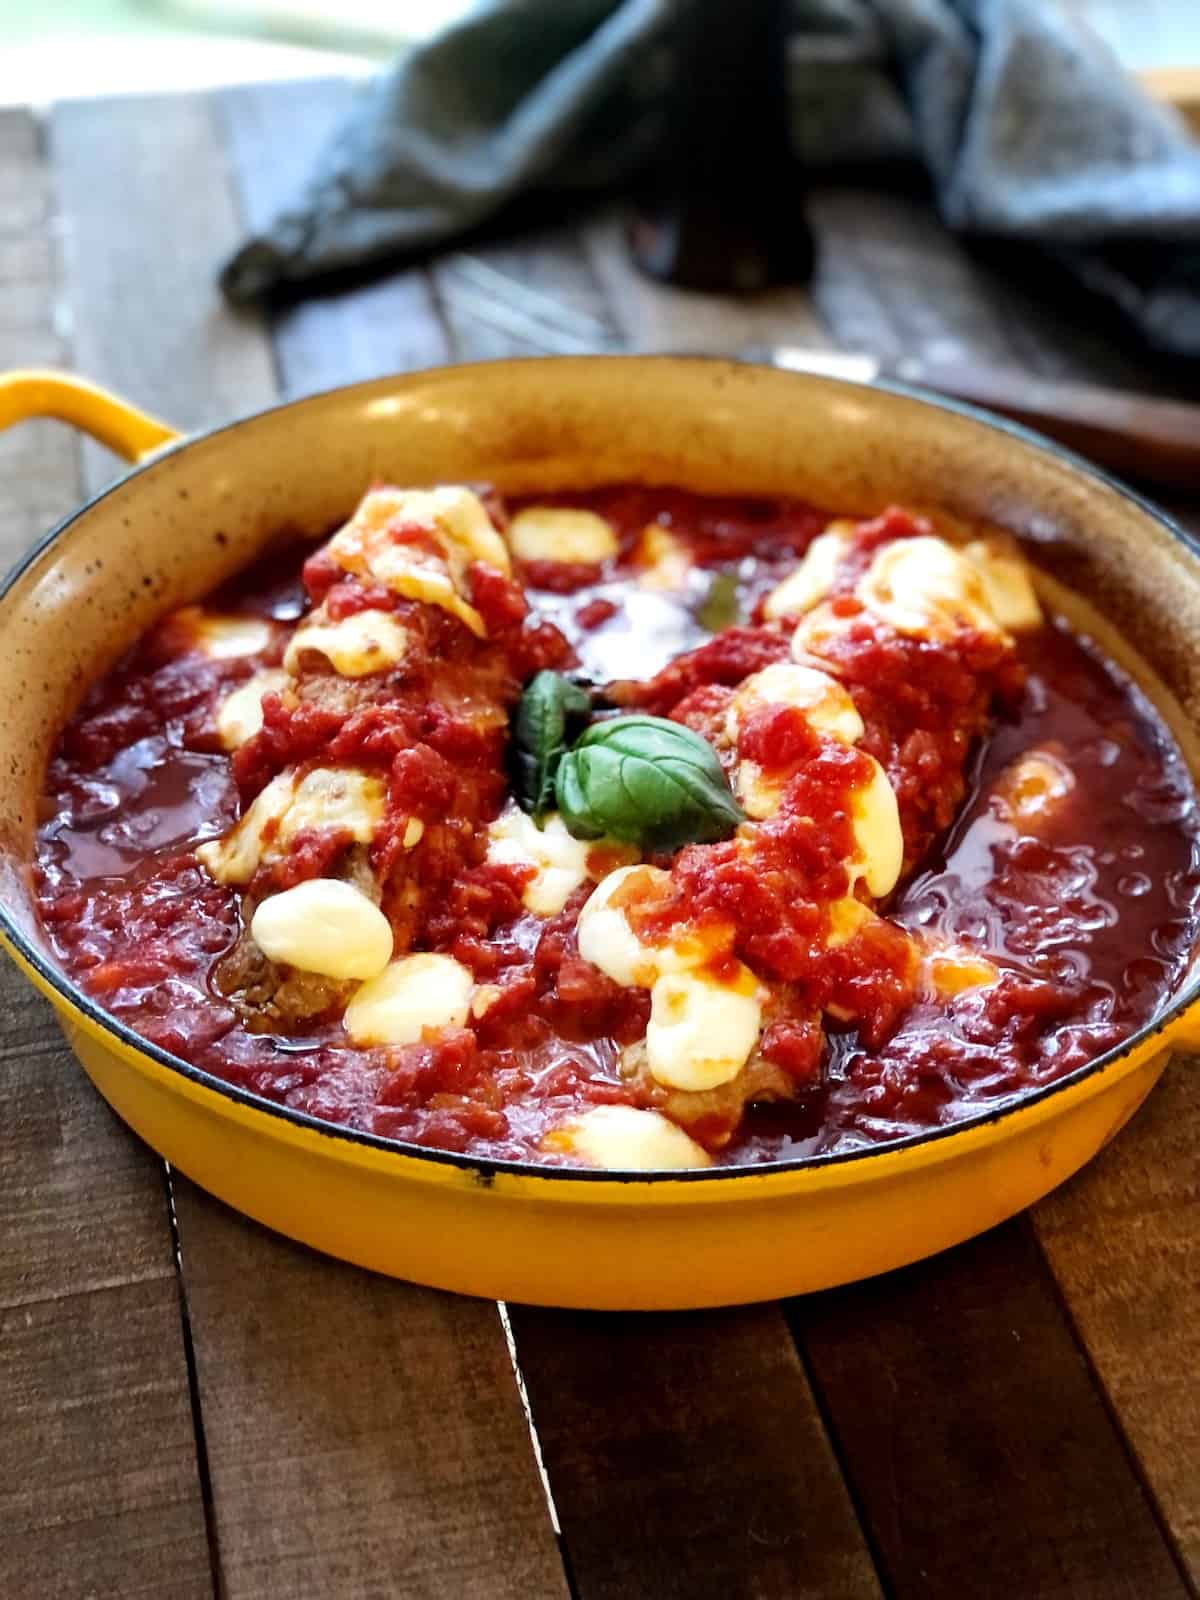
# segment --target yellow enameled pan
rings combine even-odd
[[[1092,600],[1108,621],[1087,615],[1159,703],[1195,768],[1200,720],[1200,557],[1187,537],[1144,503],[1033,435],[903,392],[697,358],[560,358],[443,369],[346,387],[174,443],[171,429],[72,379],[41,373],[0,378],[0,426],[30,415],[58,415],[142,464],[54,530],[7,581],[0,607],[8,682],[0,740],[0,932],[12,956],[51,1002],[93,1083],[133,1129],[191,1178],[237,1208],[296,1239],[371,1268],[458,1291],[569,1307],[660,1308],[717,1305],[794,1294],[880,1272],[949,1246],[1015,1213],[1075,1172],[1126,1122],[1155,1082],[1172,1050],[1200,1050],[1200,998],[1194,978],[1127,1044],[1011,1107],[880,1150],[753,1169],[627,1176],[476,1162],[336,1129],[231,1088],[142,1041],[89,1000],[57,969],[38,924],[29,877],[36,800],[50,743],[86,688],[160,614],[199,597],[248,562],[283,529],[317,536],[347,514],[370,482],[485,481],[515,492],[635,478],[714,491],[790,494],[868,515],[892,500],[1004,525],[1028,540],[1041,569]]]

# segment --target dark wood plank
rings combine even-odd
[[[180,1307],[161,1164],[122,1128],[95,1094],[63,1042],[49,1010],[7,963],[0,975],[0,1412],[4,1430],[0,1458],[0,1592],[12,1599],[94,1594],[207,1596],[213,1592],[181,1331]]]
[[[222,1567],[230,1596],[352,1597],[404,1595],[405,1600],[566,1598],[566,1587],[496,1305],[394,1282],[329,1260],[258,1229],[189,1184],[180,1183],[178,1201],[186,1278],[217,1505]]]
[[[49,1008],[6,961],[0,974],[0,1523],[0,1592],[10,1598],[100,1594],[201,1596],[211,1594],[211,1577],[195,1451],[168,1211],[160,1164],[121,1128],[89,1086],[64,1044]],[[64,364],[70,356],[54,313],[59,286],[53,247],[51,197],[38,128],[31,115],[0,111],[0,366]],[[0,436],[0,564],[6,566],[80,497],[80,471],[76,440],[55,424],[30,424]]]
[[[774,1305],[698,1314],[622,1316],[508,1308],[518,1354],[579,1600],[619,1600],[641,1594],[658,1600],[784,1596],[798,1600],[859,1600],[880,1594],[875,1571],[780,1309]]]
[[[1026,1222],[1016,1221],[928,1262],[869,1282],[791,1303],[788,1311],[889,1589],[900,1600],[1027,1595],[1085,1600],[1171,1600],[1188,1592],[1056,1296],[1052,1280]]]
[[[1030,1536],[987,1554],[983,1593],[1174,1594],[1182,1581],[1170,1553],[1195,1569],[1200,1477],[1197,1453],[1180,1446],[1197,1435],[1197,1407],[1179,1399],[1194,1363],[1195,1329],[1200,1322],[1200,1281],[1175,1269],[1200,1244],[1194,1159],[1188,1153],[1197,1130],[1174,1101],[1179,1141],[1151,1154],[1152,1140],[1140,1131],[1151,1110],[1098,1162],[1025,1221],[893,1280],[829,1296],[812,1311],[796,1314],[810,1366],[842,1445],[844,1461],[899,1593],[952,1594],[970,1568],[980,1509],[971,1499],[987,1479],[987,1501],[1005,1507],[1005,1523],[1028,1528]],[[1127,354],[1101,349],[1094,335],[1027,302],[1022,314],[911,197],[869,197],[847,192],[817,198],[823,266],[815,294],[838,342],[885,353],[1017,363],[1070,379],[1131,382]],[[946,1398],[923,1377],[915,1381],[926,1415],[917,1416],[899,1387],[903,1364],[933,1351],[946,1374]],[[864,1316],[884,1318],[854,1363],[842,1348]],[[1004,1365],[1006,1326],[1021,1339],[1020,1372]],[[906,1470],[920,1463],[918,1502],[905,1501]],[[982,1285],[990,1283],[997,1333],[986,1325]],[[955,1432],[949,1405],[970,1410],[971,1426]],[[1061,1523],[1036,1520],[1038,1505],[1061,1511]],[[999,1365],[989,1378],[975,1373],[984,1361]],[[923,1455],[910,1449],[913,1428],[924,1442]],[[1115,1549],[1104,1528],[1124,1530]]]
[[[337,287],[272,311],[270,326],[283,394],[289,398],[331,382],[349,382],[438,363],[446,358],[445,336],[436,316],[427,275],[419,269],[404,269],[373,277],[355,287]],[[240,87],[216,96],[217,113],[235,177],[241,217],[248,232],[264,228],[300,189],[316,153],[350,106],[356,86],[345,80],[315,80],[301,83]]]
[[[562,1571],[496,1309],[373,1278],[302,1250],[235,1216],[177,1175],[174,1193],[224,1597],[436,1595],[563,1594]],[[58,158],[78,204],[73,211],[76,308],[81,325],[107,318],[107,327],[89,340],[90,370],[168,416],[206,421],[271,402],[277,391],[270,346],[261,322],[221,308],[212,274],[243,231],[218,117],[209,99],[120,103],[102,103],[68,108],[55,129]],[[118,297],[119,267],[88,265],[104,247],[119,186],[123,252],[154,285],[155,321],[143,321],[136,296]],[[294,369],[297,387],[323,387],[339,379],[339,341],[322,337],[313,343],[325,365]],[[144,168],[108,170],[97,152],[152,139],[159,154]],[[190,247],[178,244],[178,188],[160,181],[167,168],[188,173]],[[522,1589],[503,1590],[497,1571],[509,1572]],[[336,314],[353,317],[349,301]]]
[[[780,1308],[769,1305],[726,1312],[661,1317],[573,1314],[509,1306],[513,1337],[579,1600],[775,1596],[862,1600],[880,1594],[873,1566]],[[516,240],[471,246],[465,277],[461,255],[435,264],[432,274],[458,356],[466,359],[586,346],[589,327],[598,346],[622,339],[668,344],[691,321],[694,297],[652,285],[606,253],[624,248],[612,227],[581,249],[576,223],[569,220]],[[731,311],[732,339],[752,337],[763,307],[748,320]],[[705,325],[724,348],[718,305],[704,305]]]
[[[1195,1063],[1177,1060],[1132,1123],[1089,1168],[1034,1209],[1033,1222],[1079,1332],[1194,1585],[1200,1591],[1200,1290],[1200,1104],[1197,1100]]]

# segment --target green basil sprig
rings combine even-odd
[[[591,839],[605,836],[655,849],[673,849],[689,842],[711,842],[728,836],[744,819],[714,750],[700,735],[681,725],[661,718],[634,714],[593,724],[559,761],[554,782],[558,808],[568,831],[576,838]]]
[[[535,675],[524,691],[515,720],[515,758],[517,799],[523,810],[532,815],[537,826],[541,827],[545,814],[553,805],[555,772],[567,746],[568,735],[591,710],[591,701],[586,691],[557,672],[543,670]]]

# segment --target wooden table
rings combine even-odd
[[[5,969],[0,1036],[0,1589],[2,1597],[462,1597],[606,1600],[976,1597],[1156,1600],[1196,1594],[1200,1578],[1200,1223],[1196,1079],[1177,1064],[1121,1139],[1081,1176],[1029,1214],[939,1258],[877,1281],[789,1303],[698,1315],[604,1316],[504,1308],[373,1277],[310,1253],[238,1217],[165,1166],[121,1127],[82,1077],[42,1002]],[[351,379],[447,360],[612,345],[720,350],[775,339],[1020,364],[1040,373],[1148,383],[1156,378],[1064,312],[1036,308],[945,236],[919,200],[833,190],[811,196],[822,266],[811,294],[782,292],[748,305],[674,294],[633,276],[612,218],[586,216],[301,305],[267,322],[225,310],[212,290],[215,266],[293,185],[349,93],[330,84],[0,113],[0,365],[69,364],[187,427]],[[5,563],[115,469],[101,452],[47,423],[0,438],[0,543]]]

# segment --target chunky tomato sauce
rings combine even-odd
[[[507,723],[522,684],[541,667],[565,668],[600,688],[606,705],[672,717],[719,745],[739,684],[789,656],[791,630],[764,619],[762,603],[829,523],[829,513],[804,505],[623,486],[551,499],[604,516],[619,546],[601,565],[531,559],[509,580],[483,566],[470,579],[486,643],[451,616],[339,570],[323,549],[277,553],[205,604],[216,612],[270,620],[269,636],[252,653],[213,658],[176,618],[156,627],[90,695],[63,733],[49,766],[35,863],[44,925],[66,971],[111,1012],[150,1040],[222,1079],[300,1111],[376,1134],[480,1157],[563,1161],[544,1135],[589,1105],[667,1103],[620,1063],[647,1031],[647,989],[620,985],[579,954],[575,921],[605,863],[549,917],[523,908],[529,869],[488,859],[481,832],[504,803]],[[829,653],[867,728],[857,745],[830,744],[790,706],[766,705],[744,713],[738,751],[777,786],[778,806],[756,827],[754,844],[687,845],[670,860],[670,889],[629,909],[630,924],[651,946],[696,919],[733,930],[711,960],[745,965],[779,990],[758,1044],[766,1094],[710,1150],[719,1164],[762,1162],[883,1142],[993,1108],[1083,1065],[1140,1027],[1179,983],[1197,938],[1200,847],[1192,781],[1165,728],[1145,697],[1091,645],[1054,618],[1003,648],[985,634],[917,654],[870,626],[854,589],[874,550],[917,528],[899,512],[878,518],[834,583],[829,604],[840,623]],[[195,846],[227,834],[246,805],[283,769],[320,760],[379,773],[385,811],[362,862],[386,886],[410,848],[413,865],[382,907],[413,948],[453,955],[489,993],[487,1009],[419,1044],[356,1046],[347,1041],[338,1008],[298,986],[288,1009],[251,1010],[242,896],[199,865]],[[417,643],[419,665],[385,700],[263,699],[263,728],[229,756],[215,737],[216,707],[254,672],[280,664],[292,627],[317,602],[335,619],[366,610],[391,613]],[[831,906],[853,891],[846,795],[875,762],[889,775],[903,828],[904,874],[862,936],[831,941]],[[355,846],[348,834],[302,831],[283,859],[259,866],[246,894],[257,898],[330,871]],[[936,996],[913,980],[915,948],[946,967]],[[1027,794],[1020,756],[1041,751],[1050,790]],[[990,965],[990,982],[970,982],[970,961]],[[520,506],[490,502],[498,521]]]

